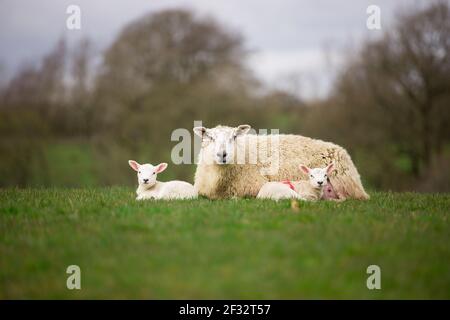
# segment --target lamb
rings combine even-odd
[[[292,184],[288,181],[282,182],[277,182],[268,182],[263,185],[257,195],[257,199],[269,199],[277,201],[284,199],[297,199],[306,200],[301,197],[296,191]]]
[[[299,168],[309,176],[309,180],[274,182],[268,182],[262,186],[257,196],[260,199],[271,199],[277,201],[281,199],[291,199],[293,198],[303,200],[309,200],[313,201],[322,199],[324,187],[327,185],[328,176],[333,170],[334,166],[333,162],[326,167],[322,168],[316,168],[312,169],[304,165]]]
[[[166,182],[161,182],[156,180],[157,174],[162,172],[167,168],[168,164],[166,163],[161,163],[156,166],[149,164],[140,164],[133,160],[129,160],[128,162],[131,168],[137,172],[139,186],[136,191],[137,195],[136,200],[155,199],[162,199],[166,200],[177,199],[194,199],[198,197],[198,193],[192,184],[182,181],[177,181],[177,180]]]
[[[299,162],[311,167],[322,167],[333,161],[336,169],[329,178],[338,196],[341,200],[349,198],[356,199],[369,199],[369,195],[364,191],[359,174],[350,157],[345,149],[332,143],[297,135],[263,135],[247,134],[250,129],[250,125],[241,125],[235,128],[224,126],[220,126],[210,129],[203,127],[194,127],[194,132],[202,138],[202,142],[197,165],[194,185],[200,194],[212,199],[243,197],[255,197],[265,182],[289,180],[298,181],[308,179],[304,171],[299,171],[297,166]],[[266,154],[266,158],[260,156]]]

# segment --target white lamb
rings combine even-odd
[[[161,182],[156,180],[157,174],[162,172],[167,168],[168,164],[166,163],[161,163],[156,166],[149,164],[140,164],[133,160],[129,160],[129,166],[137,172],[139,186],[136,191],[137,195],[136,200],[155,199],[171,200],[174,199],[193,199],[198,197],[198,193],[192,184],[182,181],[177,181],[177,180],[166,182]]]
[[[369,199],[369,195],[364,191],[359,174],[349,155],[345,149],[335,144],[298,135],[264,135],[246,134],[250,129],[250,125],[241,125],[235,128],[222,126],[210,129],[203,127],[195,127],[194,132],[203,139],[195,177],[195,186],[200,194],[212,199],[242,197],[255,197],[265,182],[289,180],[298,181],[307,179],[306,173],[298,171],[298,162],[302,163],[311,167],[322,167],[334,161],[335,170],[329,178],[339,199],[343,200],[347,198],[358,199]],[[274,173],[267,173],[266,168],[279,167]],[[245,159],[243,163],[235,160],[242,155]],[[261,160],[260,154],[267,156]],[[250,160],[257,158],[256,162]]]
[[[265,199],[279,200],[282,199],[290,199],[294,198],[302,200],[309,200],[313,201],[323,199],[323,189],[328,183],[328,175],[334,170],[334,164],[332,163],[323,168],[314,168],[312,169],[302,164],[299,168],[309,176],[309,180],[273,182],[269,182],[263,185],[256,198]]]

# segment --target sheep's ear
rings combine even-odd
[[[310,172],[310,171],[309,167],[308,167],[304,165],[300,165],[300,168],[304,173],[309,174]]]
[[[202,138],[203,138],[206,133],[207,129],[208,128],[202,127],[194,127],[193,130],[195,134]]]
[[[139,169],[140,164],[133,160],[129,160],[128,162],[131,168],[135,170],[136,171],[140,170]]]
[[[168,166],[168,164],[166,163],[160,163],[160,164],[156,166],[156,171],[154,172],[159,173],[160,173],[164,171]]]
[[[236,129],[236,136],[240,136],[246,134],[251,128],[251,126],[246,124],[244,125],[239,125]]]
[[[330,174],[334,169],[334,162],[330,163],[326,168],[327,174]]]

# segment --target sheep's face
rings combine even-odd
[[[250,125],[241,125],[235,128],[220,126],[210,129],[203,127],[196,127],[193,129],[196,134],[202,138],[202,148],[200,152],[201,162],[211,164],[215,163],[221,165],[234,163],[236,146],[236,140],[247,133],[250,129]]]
[[[314,168],[312,169],[306,166],[302,165],[300,167],[301,170],[307,174],[308,174],[310,183],[313,188],[322,188],[327,185],[328,181],[328,175],[332,172],[334,168],[334,164],[332,163],[327,166],[328,167],[322,168]]]
[[[163,171],[168,167],[167,163],[162,163],[156,166],[149,164],[140,164],[133,160],[129,160],[129,164],[131,168],[137,172],[138,184],[149,188],[153,186],[156,182],[157,174]]]

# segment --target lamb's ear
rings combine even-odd
[[[235,134],[236,132],[236,136],[238,136],[245,135],[251,128],[251,126],[246,124],[244,125],[239,125],[236,129]]]
[[[128,162],[130,166],[133,170],[138,171],[139,169],[140,164],[133,160],[129,160]]]
[[[300,165],[300,168],[304,173],[309,174],[310,170],[309,167],[308,167],[304,165]]]
[[[334,162],[330,163],[326,168],[327,174],[330,174],[334,169]]]
[[[160,164],[156,166],[156,173],[160,173],[164,171],[167,168],[168,164],[166,163],[160,163]]]
[[[203,138],[207,131],[207,128],[203,127],[199,127],[201,126],[197,127],[194,127],[193,130],[195,134],[202,138]]]

